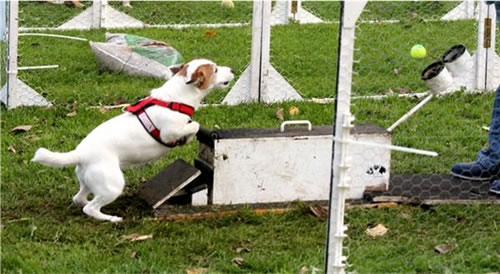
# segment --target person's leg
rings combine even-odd
[[[488,135],[488,148],[481,150],[478,155],[476,162],[470,163],[458,163],[453,166],[451,170],[451,174],[457,177],[472,180],[489,180],[500,176],[500,85],[496,91],[493,107],[491,118],[489,134]]]

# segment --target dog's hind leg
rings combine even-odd
[[[119,197],[121,194],[125,185],[125,182],[123,174],[118,164],[111,166],[109,163],[102,165],[94,165],[86,168],[85,175],[86,184],[94,195],[94,197],[88,204],[84,206],[83,211],[86,214],[97,219],[106,221],[117,222],[122,221],[122,218],[117,216],[108,215],[101,212],[101,208],[109,204]]]
[[[90,189],[86,186],[84,173],[79,165],[77,165],[75,169],[75,172],[80,185],[80,187],[79,192],[75,195],[74,195],[72,200],[74,204],[78,206],[83,207],[89,203],[88,199],[87,198],[90,193]]]

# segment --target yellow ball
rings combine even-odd
[[[230,9],[234,8],[234,4],[232,0],[222,0],[221,6],[224,8]]]
[[[414,45],[411,49],[411,51],[410,53],[412,58],[424,58],[426,55],[426,51],[425,47],[419,44],[416,44],[418,45]]]

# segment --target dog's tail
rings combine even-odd
[[[39,148],[35,153],[34,157],[30,161],[40,163],[46,166],[55,167],[61,167],[78,164],[80,160],[78,155],[75,150],[65,153],[53,152],[47,149],[43,148]]]

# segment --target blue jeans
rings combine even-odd
[[[499,25],[500,25],[500,1],[496,1],[495,3],[496,13],[496,18]]]
[[[488,148],[481,150],[478,155],[477,162],[486,168],[489,168],[496,165],[500,165],[500,85],[496,91],[493,107],[492,113],[491,117],[490,128],[488,135]]]

